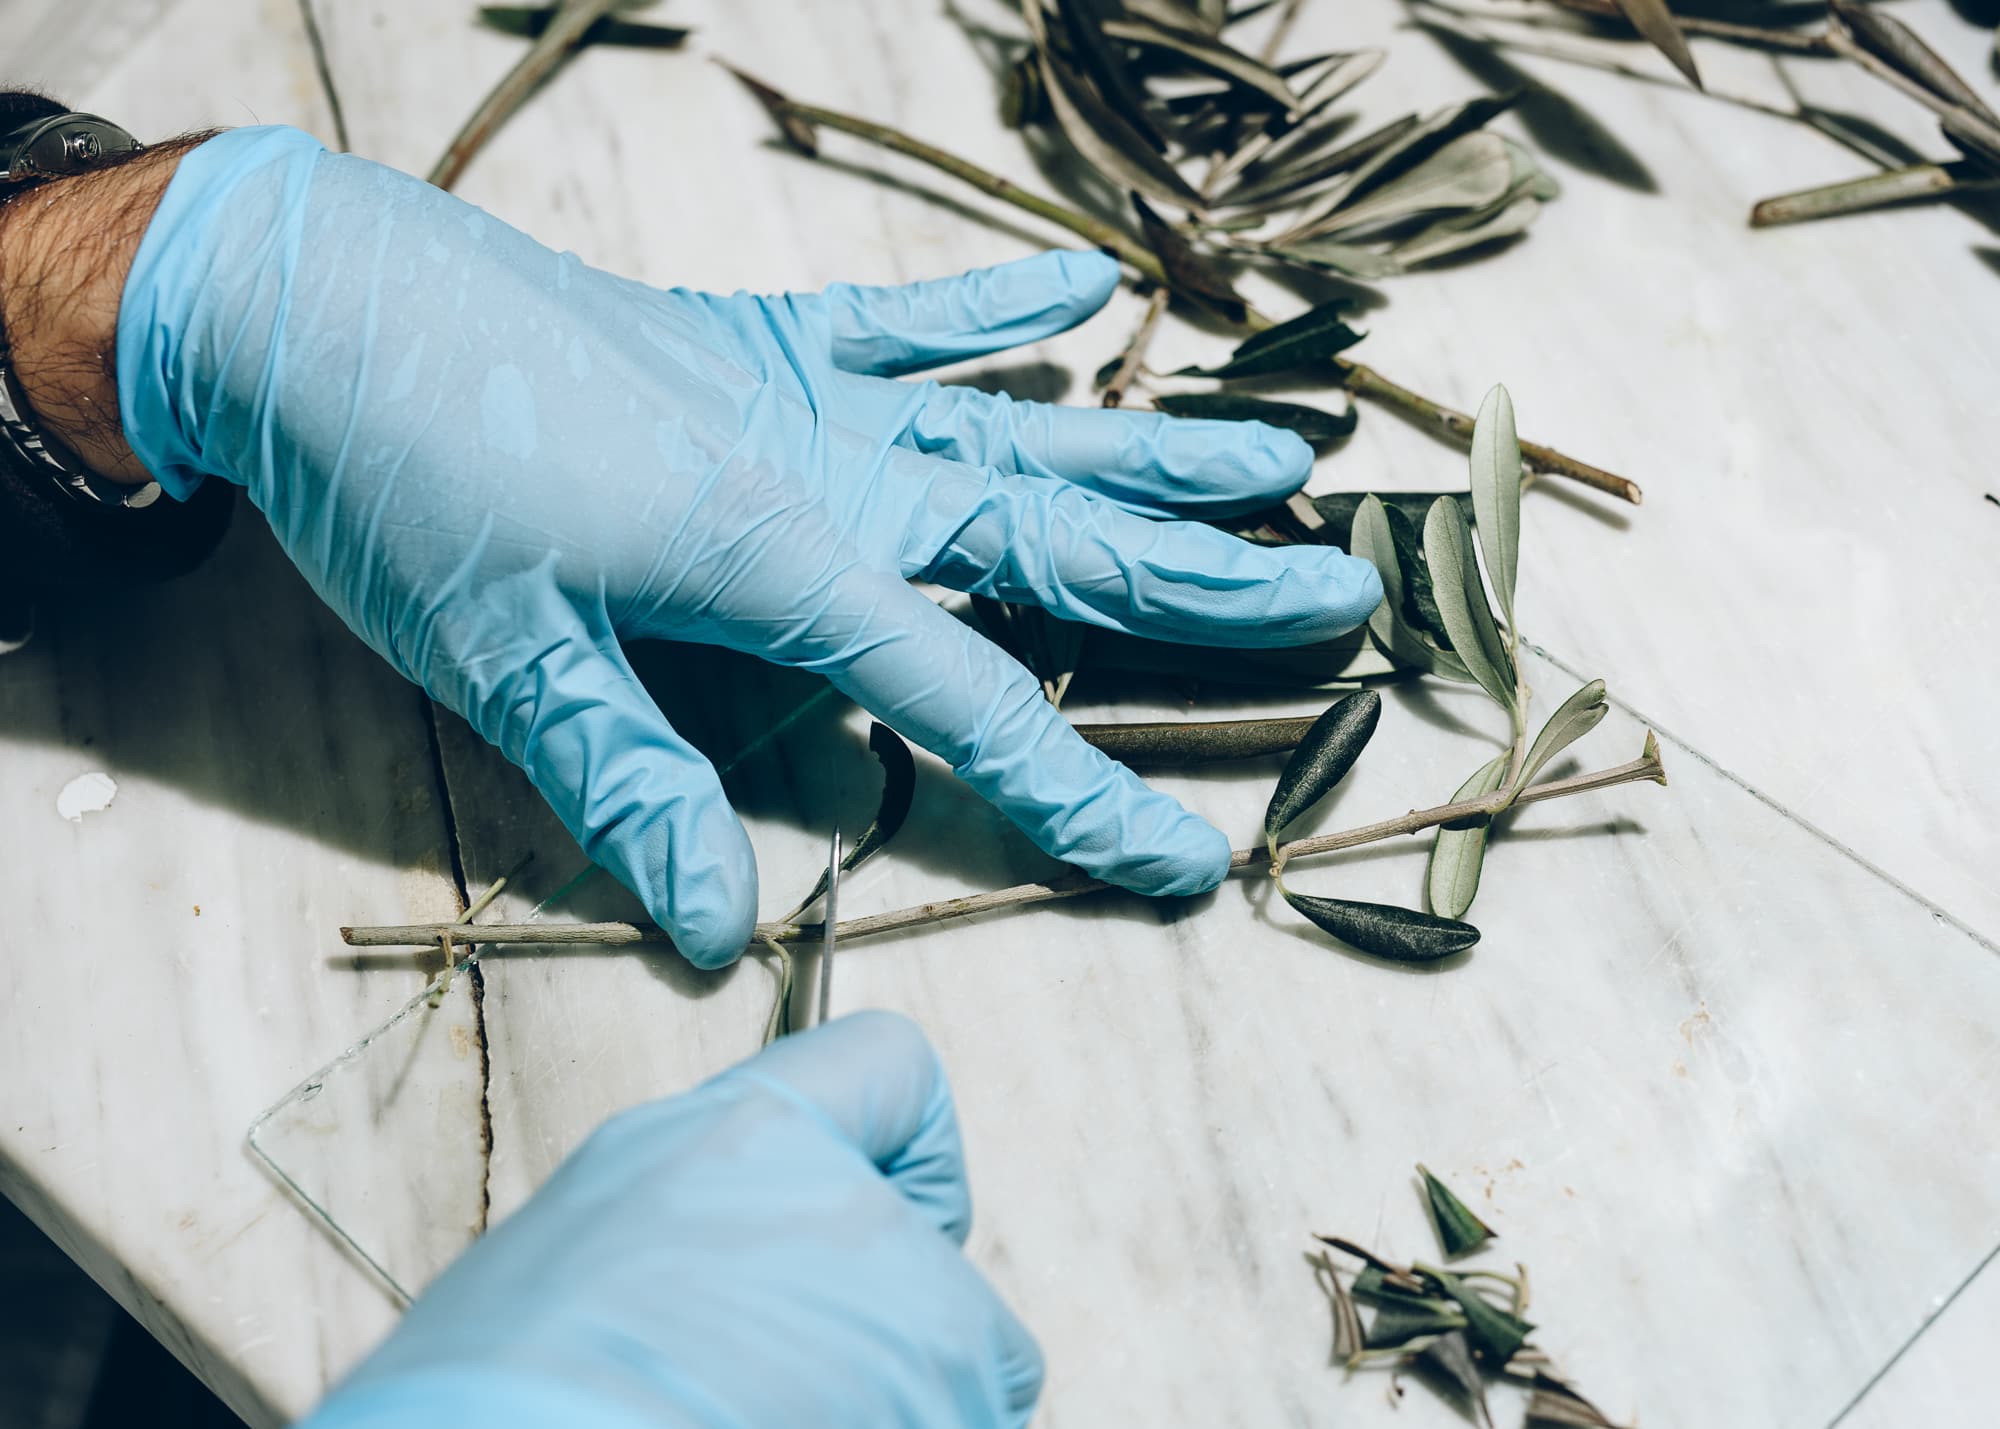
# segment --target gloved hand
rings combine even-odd
[[[778,1043],[692,1092],[626,1112],[601,1127],[520,1210],[471,1249],[416,1301],[398,1329],[299,1429],[442,1429],[459,1424],[487,1429],[662,1429],[666,1426],[964,1429],[1025,1424],[1042,1387],[1039,1348],[959,1250],[970,1227],[970,1201],[951,1096],[935,1054],[912,1022],[888,1013],[859,1013]]]
[[[1330,548],[1261,549],[1201,525],[1150,518],[1252,509],[1298,487],[1311,455],[1296,436],[1270,427],[1046,406],[890,376],[1031,341],[1074,325],[1114,290],[1117,265],[1099,253],[1055,253],[941,282],[768,298],[657,290],[597,271],[406,175],[323,148],[291,129],[226,133],[186,155],[143,240],[124,290],[116,354],[124,432],[144,464],[177,496],[209,473],[243,485],[314,588],[369,644],[521,764],[591,857],[623,879],[697,965],[729,962],[749,940],[757,903],[753,853],[710,765],[671,729],[626,665],[621,637],[711,642],[821,672],[861,706],[942,758],[1045,850],[1102,878],[1148,894],[1194,894],[1224,877],[1229,843],[1219,832],[1084,743],[1045,701],[1026,671],[905,583],[913,576],[1148,637],[1262,647],[1318,641],[1358,625],[1381,597],[1373,568]]]

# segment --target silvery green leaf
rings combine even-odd
[[[1509,196],[1526,193],[1544,201],[1550,201],[1560,196],[1561,186],[1558,180],[1541,166],[1537,158],[1527,147],[1512,139],[1502,136],[1513,167],[1513,182],[1509,190]]]
[[[1383,501],[1372,493],[1362,501],[1354,516],[1349,539],[1349,553],[1374,565],[1384,588],[1384,599],[1370,616],[1368,629],[1386,653],[1400,665],[1458,681],[1470,681],[1471,676],[1456,656],[1432,646],[1403,621],[1404,581]]]
[[[1698,90],[1702,88],[1702,82],[1684,35],[1665,0],[1614,0],[1618,7],[1639,33],[1661,51]]]
[[[1102,24],[1102,33],[1109,38],[1146,47],[1169,50],[1201,69],[1220,76],[1267,99],[1283,111],[1290,111],[1298,98],[1282,78],[1261,63],[1224,42],[1198,30],[1163,25],[1151,19],[1110,19]]]
[[[1324,227],[1329,235],[1338,236],[1440,210],[1461,211],[1486,207],[1502,198],[1513,184],[1513,164],[1499,135],[1480,132],[1461,136],[1394,179],[1376,187],[1364,197],[1337,210]]]
[[[1606,686],[1602,680],[1594,680],[1574,693],[1548,720],[1527,753],[1520,778],[1523,785],[1533,778],[1555,755],[1595,727],[1608,714],[1608,705],[1604,702]]]
[[[1469,526],[1455,501],[1439,499],[1426,518],[1423,544],[1439,612],[1455,651],[1473,677],[1503,708],[1513,709],[1517,698],[1515,670],[1492,615],[1477,565]]]
[[[1121,189],[1135,189],[1149,197],[1195,210],[1204,206],[1200,197],[1132,124],[1108,105],[1081,72],[1051,50],[1041,0],[1022,0],[1021,13],[1036,45],[1048,100],[1062,130],[1086,161]]]
[[[1293,229],[1276,239],[1282,245],[1324,234],[1341,225],[1335,214],[1371,189],[1410,169],[1458,137],[1481,128],[1513,103],[1513,96],[1483,96],[1429,116],[1354,170],[1349,177],[1300,216]]]
[[[1468,827],[1441,826],[1436,830],[1426,874],[1426,889],[1431,911],[1440,916],[1459,919],[1470,908],[1479,886],[1490,821],[1485,818]],[[1494,793],[1502,782],[1511,754],[1510,750],[1495,757],[1466,780],[1452,796],[1453,803]]]
[[[1504,386],[1495,385],[1485,397],[1475,421],[1470,458],[1470,484],[1482,554],[1503,615],[1511,629],[1514,624],[1514,602],[1519,556],[1520,508],[1522,466],[1511,399]]]
[[[1511,199],[1496,208],[1473,214],[1452,215],[1435,222],[1391,249],[1387,256],[1404,269],[1505,237],[1513,236],[1526,230],[1539,214],[1542,204],[1535,197],[1523,195]]]
[[[1372,75],[1386,59],[1386,51],[1378,49],[1364,49],[1341,57],[1325,72],[1311,83],[1299,96],[1294,120],[1299,123],[1318,112],[1353,89]]]
[[[1420,123],[1416,115],[1406,115],[1354,140],[1336,145],[1332,142],[1345,132],[1345,123],[1336,122],[1293,131],[1247,171],[1242,185],[1216,199],[1217,206],[1262,211],[1296,204],[1400,140]],[[1302,135],[1308,138],[1280,153],[1286,142]]]
[[[1333,272],[1364,281],[1393,276],[1403,271],[1402,263],[1393,255],[1358,245],[1341,243],[1329,238],[1315,238],[1291,245],[1267,247],[1263,252],[1308,269]]]

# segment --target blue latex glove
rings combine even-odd
[[[1227,839],[1078,738],[1021,667],[906,583],[916,577],[1147,637],[1246,646],[1304,644],[1353,628],[1381,597],[1374,569],[1331,548],[1262,549],[1201,525],[1149,518],[1253,509],[1297,488],[1309,471],[1310,450],[1292,434],[1264,426],[1046,406],[890,376],[1031,341],[1068,328],[1101,306],[1118,281],[1116,263],[1099,253],[1055,253],[939,282],[771,298],[658,290],[591,269],[424,183],[282,128],[223,134],[185,156],[143,240],[123,294],[117,356],[123,425],[134,450],[170,492],[185,495],[206,473],[242,484],[319,594],[375,649],[521,764],[588,853],[626,882],[697,965],[727,963],[747,944],[758,904],[753,851],[709,764],[672,730],[627,667],[621,638],[711,642],[824,673],[841,691],[949,764],[1050,854],[1141,893],[1186,895],[1214,887],[1226,873]]]
[[[459,1424],[487,1429],[662,1429],[666,1426],[965,1429],[1025,1424],[1042,1387],[1042,1359],[1034,1340],[959,1251],[970,1224],[970,1201],[951,1095],[935,1055],[913,1023],[889,1013],[859,1013],[781,1042],[692,1092],[622,1114],[598,1130],[518,1212],[472,1248],[417,1300],[399,1327],[300,1429],[438,1429]]]

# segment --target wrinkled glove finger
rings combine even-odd
[[[1068,480],[1143,514],[1211,519],[1265,508],[1299,490],[1312,472],[1313,452],[1295,433],[1263,423],[1177,418],[1154,412],[1066,407],[985,393],[972,388],[929,384],[897,384],[909,392],[896,441],[919,452],[1001,471]]]
[[[1311,643],[1341,634],[1364,622],[1382,598],[1380,579],[1372,565],[1327,546],[1263,547],[1199,523],[1147,520],[1063,480],[1010,474],[892,451],[884,470],[885,497],[903,502],[910,514],[900,526],[902,574],[970,592],[1040,606],[1058,616],[1153,639],[1269,648]]]
[[[794,561],[789,587],[765,577],[742,582],[746,595],[721,638],[768,659],[822,672],[844,693],[903,735],[939,756],[1043,850],[1106,881],[1149,895],[1187,895],[1212,889],[1225,874],[1230,846],[1220,832],[1085,742],[1042,696],[1039,685],[1021,666],[892,573],[849,557],[801,581]]]
[[[941,1231],[962,1245],[971,1226],[971,1204],[957,1119],[948,1082],[935,1050],[915,1022],[894,1013],[874,1011],[852,1014],[772,1044],[754,1058],[718,1076],[717,1082],[752,1081],[812,1111],[872,1162],[892,1184]]]
[[[1000,351],[1066,331],[1103,307],[1119,280],[1119,264],[1101,252],[1060,250],[951,277],[884,288],[834,283],[819,296],[829,324],[835,364],[853,372],[893,376]]]
[[[453,612],[445,642],[454,653],[430,662],[440,673],[425,684],[523,769],[589,857],[622,880],[694,965],[712,969],[735,961],[751,938],[759,893],[752,847],[708,760],[677,734],[640,684],[609,631],[594,640],[572,608],[553,590],[510,602],[491,590],[475,609]],[[541,618],[522,623],[519,614],[532,607]]]

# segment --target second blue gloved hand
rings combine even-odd
[[[418,1299],[400,1326],[300,1429],[635,1429],[812,1426],[816,1429],[998,1429],[1025,1424],[1042,1386],[1042,1359],[1033,1339],[961,1253],[971,1205],[952,1100],[936,1056],[914,1024],[886,1013],[861,1013],[778,1043],[691,1093],[628,1111],[600,1128],[521,1209],[473,1248]]]
[[[726,963],[747,944],[758,903],[753,853],[710,765],[669,726],[627,666],[622,638],[711,642],[819,672],[880,719],[940,756],[1049,854],[1145,894],[1188,894],[1214,887],[1227,870],[1227,839],[1079,739],[1019,665],[906,584],[915,577],[1152,638],[1245,646],[1304,644],[1353,628],[1381,598],[1373,568],[1330,548],[1263,549],[1188,520],[1267,505],[1304,481],[1311,453],[1294,435],[1265,426],[1047,406],[894,376],[1046,337],[1095,312],[1117,284],[1117,265],[1099,253],[1056,253],[939,282],[766,298],[658,290],[591,269],[412,177],[322,148],[295,130],[225,133],[186,156],[136,255],[119,320],[118,379],[127,440],[171,493],[212,475],[242,484],[320,595],[371,645],[520,764],[589,854],[629,885],[696,964]]]

